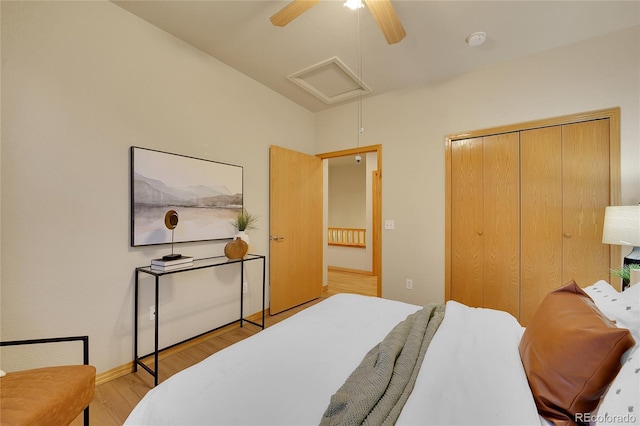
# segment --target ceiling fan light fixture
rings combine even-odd
[[[406,36],[406,32],[390,0],[368,0],[367,6],[375,21],[378,25],[388,44],[392,45],[400,42]],[[275,26],[283,27],[315,5],[321,0],[293,0],[269,18],[271,22]],[[364,7],[363,0],[346,0],[344,5],[354,10],[359,10]]]
[[[345,7],[347,7],[352,10],[356,10],[364,7],[362,0],[346,0],[344,4]]]
[[[471,34],[466,38],[466,42],[469,46],[473,47],[476,47],[481,45],[486,41],[487,35],[485,32],[475,32]]]

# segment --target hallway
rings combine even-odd
[[[377,278],[376,276],[363,273],[339,270],[329,268],[328,273],[328,287],[327,291],[328,295],[331,295],[339,293],[351,293],[372,296],[377,296]]]

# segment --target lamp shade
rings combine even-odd
[[[612,206],[606,207],[605,212],[603,236],[602,242],[608,244],[621,245],[640,246],[640,205],[636,206]]]

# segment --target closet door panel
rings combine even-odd
[[[562,131],[560,126],[522,131],[520,143],[521,156],[521,300],[520,323],[525,326],[532,317],[546,294],[562,285],[563,236],[562,205]]]
[[[451,232],[451,299],[470,306],[481,307],[483,303],[482,297],[483,275],[483,238],[482,234],[483,208],[482,138],[453,141],[451,145],[451,220],[453,224]]]
[[[519,154],[519,132],[484,137],[483,145],[484,193],[484,307],[503,310],[518,318],[519,314],[520,251]]]
[[[602,236],[604,211],[610,200],[609,181],[610,177],[609,138],[609,119],[604,119],[562,126],[563,148],[563,230],[564,234],[563,283],[574,279],[582,288],[602,279],[608,281],[610,262],[609,245],[602,244]]]

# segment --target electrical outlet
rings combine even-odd
[[[242,292],[244,293],[248,293],[248,283],[246,282],[243,283]]]
[[[154,321],[156,317],[156,311],[155,306],[150,306],[149,311],[149,319],[150,321]]]
[[[412,279],[406,279],[406,289],[412,290],[413,288],[413,283]]]

